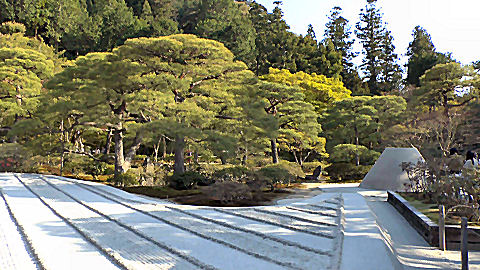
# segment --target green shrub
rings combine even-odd
[[[380,155],[377,151],[370,150],[366,147],[361,145],[345,144],[339,144],[334,147],[330,155],[329,160],[332,163],[350,163],[354,164],[358,155],[361,166],[362,165],[373,165]]]
[[[146,168],[141,168],[140,179],[141,179],[140,184],[143,186],[165,186],[167,183],[167,171],[166,171],[161,167],[163,166],[156,166],[152,164],[148,164]]]
[[[266,181],[273,191],[275,184],[289,184],[294,181],[299,177],[305,177],[304,173],[299,165],[295,163],[286,161],[281,161],[277,164],[271,164],[264,167],[257,171],[259,177],[265,181]]]
[[[306,174],[313,174],[314,170],[319,166],[323,167],[322,168],[326,167],[324,163],[316,161],[314,162],[304,162],[302,166],[303,170],[305,173]]]
[[[14,22],[5,22],[1,24],[0,25],[0,33],[5,34],[24,33],[25,33],[26,29],[26,28],[23,24]]]
[[[332,180],[359,180],[363,179],[370,169],[371,169],[372,165],[365,165],[355,166],[355,164],[349,163],[334,163],[325,169],[329,175]]]
[[[250,168],[255,168],[267,166],[267,165],[272,164],[272,159],[271,157],[261,156],[252,156],[251,158],[250,156],[246,162],[246,166]]]
[[[87,173],[85,171],[85,166],[89,161],[90,163],[90,158],[85,156],[75,155],[66,155],[64,161],[64,166],[63,168],[64,172],[72,173],[70,174],[77,176],[83,173]]]
[[[210,177],[218,171],[219,171],[232,167],[234,167],[234,165],[228,164],[224,164],[226,165],[216,163],[212,163],[210,164],[200,164],[193,167],[191,171],[195,171],[205,176],[206,177]]]
[[[114,183],[114,185],[119,186],[123,186],[123,187],[127,186],[131,186],[138,185],[139,183],[139,177],[138,172],[137,174],[135,170],[130,169],[125,173],[120,174],[116,176],[111,177],[106,181]]]
[[[217,171],[212,174],[211,178],[216,182],[224,182],[228,181],[239,182],[247,182],[252,179],[253,175],[253,172],[247,168],[242,166],[234,166],[232,167],[228,167]]]
[[[97,177],[98,176],[104,174],[105,171],[107,167],[107,164],[104,162],[97,161],[92,159],[90,159],[83,164],[83,169],[86,174],[91,175],[96,181]]]
[[[208,181],[205,176],[197,172],[192,171],[188,171],[182,174],[175,174],[167,178],[167,181],[171,187],[172,187],[179,190],[185,190],[194,188],[199,182],[204,183],[208,182]]]
[[[104,175],[113,175],[115,171],[115,166],[113,165],[107,164],[105,170],[103,172]]]
[[[24,160],[21,165],[17,171],[19,172],[26,173],[39,173],[40,171],[40,165],[45,162],[45,157],[36,155],[38,156],[33,156]]]

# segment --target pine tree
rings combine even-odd
[[[376,6],[376,0],[367,0],[367,4],[365,8],[361,10],[360,16],[360,20],[356,25],[357,30],[355,32],[357,36],[360,40],[363,47],[364,56],[363,63],[361,67],[366,74],[368,87],[371,93],[377,95],[384,91],[390,91],[399,86],[399,67],[397,63],[398,58],[394,51],[393,39],[391,35],[386,29],[384,22],[382,20],[382,15],[380,11]]]
[[[343,70],[342,59],[342,55],[340,51],[336,50],[332,40],[327,38],[319,44],[319,60],[317,64],[318,72],[316,73],[324,75],[330,78],[334,78],[341,79],[341,74]]]
[[[315,111],[320,114],[335,101],[345,99],[350,97],[351,91],[345,88],[340,80],[336,78],[328,78],[324,75],[318,74],[308,74],[304,72],[291,73],[289,70],[282,70],[271,68],[269,73],[260,77],[260,79],[272,82],[284,84],[290,86],[296,86],[300,88],[305,96],[305,101],[315,106]]]
[[[9,129],[20,120],[32,117],[32,113],[36,110],[39,100],[43,93],[42,82],[51,78],[61,67],[61,62],[53,49],[37,39],[24,37],[22,32],[11,34],[0,34],[0,128],[5,129]]]
[[[264,109],[269,114],[276,118],[279,124],[278,136],[276,138],[273,134],[269,134],[271,149],[273,163],[278,163],[278,155],[277,142],[279,142],[283,149],[292,152],[297,162],[301,165],[304,160],[305,156],[308,157],[308,153],[315,150],[322,149],[324,145],[323,141],[318,137],[321,127],[317,121],[318,117],[312,105],[304,101],[304,95],[298,86],[289,86],[282,83],[270,82],[267,80],[275,80],[272,76],[268,76],[266,81],[261,82],[260,86],[262,98],[266,100]]]
[[[252,70],[258,75],[267,74],[270,67],[281,69],[288,69],[294,73],[297,69],[295,62],[296,47],[299,39],[296,35],[288,31],[290,28],[283,18],[283,13],[280,7],[281,1],[276,1],[276,6],[272,12],[268,13],[265,7],[254,2],[250,4],[250,14],[252,22],[256,32],[256,41],[255,60]]]
[[[342,64],[343,68],[340,74],[345,85],[349,89],[355,94],[360,94],[365,92],[362,81],[355,66],[352,61],[356,54],[353,50],[353,45],[355,41],[351,36],[352,32],[348,23],[349,21],[342,16],[341,15],[342,9],[339,7],[334,7],[331,12],[329,19],[326,25],[325,35],[326,39],[330,39],[335,49],[342,54]]]
[[[420,86],[420,78],[425,72],[427,70],[431,68],[437,64],[443,64],[448,62],[453,61],[449,54],[444,54],[436,52],[435,47],[431,39],[431,37],[426,30],[417,25],[413,31],[413,41],[409,45],[407,55],[409,57],[407,65],[407,83],[413,85],[417,87]]]
[[[456,62],[451,62],[446,64],[438,64],[426,71],[424,75],[420,79],[421,87],[415,91],[415,97],[418,98],[419,104],[426,106],[429,111],[433,111],[440,110],[447,118],[451,117],[450,112],[453,108],[463,106],[475,98],[477,90],[479,86],[478,81],[478,74],[473,73],[470,67],[465,67]],[[462,91],[462,88],[464,92],[460,94],[458,91]]]
[[[391,35],[390,31],[385,31],[383,37],[381,41],[381,47],[383,52],[380,61],[381,69],[380,90],[382,93],[386,93],[390,92],[395,89],[399,89],[402,78],[402,70],[398,62],[398,56],[395,52],[395,47],[393,44],[393,38]]]
[[[142,7],[142,11],[140,17],[141,18],[149,22],[153,21],[153,15],[152,10],[148,1],[149,0],[145,0],[143,5]]]
[[[247,4],[242,2],[238,2],[227,0],[202,0],[200,1],[186,1],[183,8],[180,19],[180,25],[184,32],[219,41],[225,44],[225,46],[233,52],[237,59],[246,63],[251,66],[253,62],[255,45],[255,30],[249,17]]]
[[[319,45],[315,37],[315,33],[311,24],[309,26],[306,37],[301,36],[298,38],[298,42],[295,46],[294,62],[295,60],[296,71],[303,71],[309,73],[320,73],[319,66],[321,65],[319,57]]]
[[[116,174],[124,172],[129,168],[131,159],[142,142],[147,127],[174,140],[175,160],[175,173],[185,173],[184,158],[184,151],[188,141],[203,142],[210,146],[223,147],[223,151],[234,153],[238,138],[234,136],[235,123],[251,122],[266,130],[269,121],[265,120],[266,114],[262,106],[252,97],[259,96],[255,89],[255,77],[242,62],[234,61],[234,55],[222,44],[212,40],[202,39],[192,35],[173,35],[164,37],[130,39],[111,53],[92,53],[78,59],[74,66],[55,76],[47,85],[58,101],[55,105],[65,116],[75,111],[79,122],[93,127],[113,130],[115,143],[115,167]],[[128,136],[134,140],[128,151],[124,151],[124,139]],[[219,141],[233,141],[233,143],[218,144]]]

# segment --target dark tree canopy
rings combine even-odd
[[[413,41],[409,45],[407,52],[407,56],[409,57],[407,65],[407,75],[406,82],[411,85],[420,86],[420,77],[429,69],[438,64],[444,64],[452,61],[450,54],[445,54],[437,52],[429,34],[425,29],[419,26],[416,26],[412,33]]]

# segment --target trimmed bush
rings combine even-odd
[[[134,170],[130,169],[125,173],[120,174],[116,176],[111,177],[106,181],[114,183],[114,185],[119,186],[123,186],[123,187],[127,186],[131,186],[138,185],[139,183],[139,176]]]
[[[90,162],[90,158],[85,156],[73,155],[67,155],[65,156],[64,165],[64,169],[63,167],[64,172],[71,173],[71,174],[76,176],[77,177],[81,174],[86,174],[85,168],[85,164],[89,163]]]
[[[22,164],[29,158],[29,154],[27,150],[22,145],[15,143],[6,143],[4,144],[0,144],[0,172],[14,172],[21,171]]]
[[[335,163],[350,163],[354,164],[356,161],[356,157],[358,156],[361,165],[373,165],[380,155],[377,151],[370,150],[366,147],[361,145],[345,144],[339,144],[333,148],[329,158],[330,162]]]
[[[243,182],[241,183],[247,182],[252,179],[253,179],[253,172],[247,168],[242,166],[235,166],[231,167],[228,167],[217,171],[213,173],[211,177],[213,181],[218,182],[224,182],[228,181],[239,182]]]
[[[208,182],[205,176],[197,172],[192,171],[188,171],[183,174],[175,174],[167,178],[167,181],[171,187],[172,187],[179,190],[185,190],[194,188],[199,182],[202,183],[206,183]]]
[[[85,167],[83,169],[85,173],[92,176],[94,180],[97,180],[97,177],[100,175],[104,174],[105,171],[107,167],[107,164],[104,162],[102,162],[90,159],[82,165]]]
[[[304,173],[299,165],[295,163],[286,161],[281,161],[277,164],[271,164],[261,169],[257,172],[259,176],[262,180],[266,181],[273,191],[276,184],[289,184],[294,181],[299,177],[305,177]]]
[[[107,164],[107,165],[104,171],[103,172],[104,175],[113,175],[115,171],[115,166],[113,165]]]
[[[363,179],[370,169],[371,169],[372,165],[364,165],[356,166],[350,163],[334,163],[325,169],[329,175],[332,180],[359,180]]]
[[[261,156],[252,156],[251,158],[250,156],[246,162],[246,166],[250,168],[257,168],[266,166],[270,164],[272,164],[272,159],[271,157]]]
[[[314,162],[304,162],[302,166],[303,170],[305,174],[313,174],[314,170],[319,166],[323,167],[322,168],[326,167],[324,163],[316,161]]]

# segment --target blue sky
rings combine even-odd
[[[426,29],[431,36],[434,44],[439,52],[451,52],[454,58],[466,64],[480,59],[480,0],[378,0],[377,5],[383,13],[383,18],[387,25],[387,29],[391,31],[393,36],[397,54],[402,57],[402,64],[406,61],[404,54],[412,37],[412,32],[415,26],[419,25]],[[358,20],[360,11],[366,4],[366,0],[283,0],[282,8],[287,22],[290,26],[292,31],[298,34],[305,34],[308,24],[312,24],[318,38],[323,37],[324,27],[331,10],[334,6],[340,6],[343,10],[343,16],[349,20],[353,32],[355,24]],[[257,2],[265,6],[271,11],[274,6],[272,0],[257,0]],[[354,48],[359,52],[362,48],[357,44]],[[361,60],[357,59],[357,64]]]

